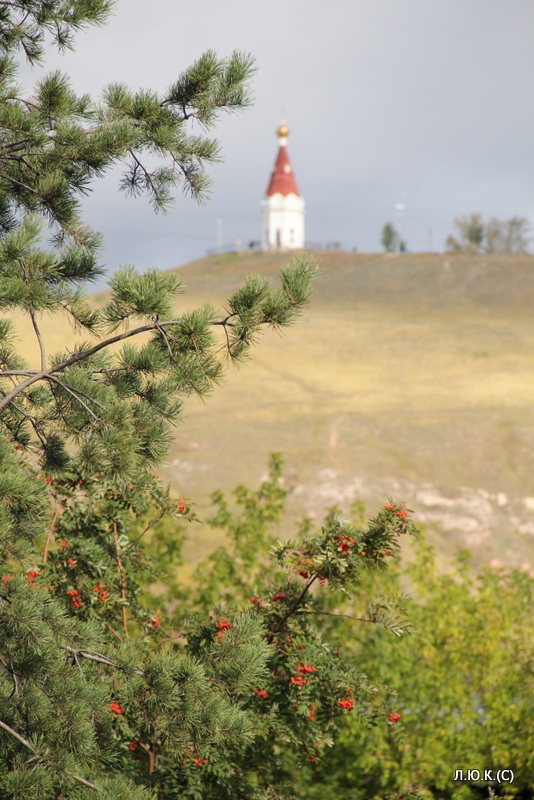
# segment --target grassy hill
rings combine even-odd
[[[225,383],[204,405],[191,398],[186,404],[186,420],[177,430],[165,474],[178,492],[194,498],[204,514],[209,492],[216,488],[229,489],[239,482],[255,485],[264,474],[269,452],[278,451],[285,457],[291,519],[305,513],[320,518],[325,507],[338,503],[346,508],[355,498],[364,500],[370,514],[389,496],[406,501],[427,528],[445,560],[456,544],[469,547],[478,563],[501,562],[534,569],[534,257],[511,257],[423,254],[393,256],[317,251],[322,270],[309,311],[282,337],[266,332],[246,367],[231,370]],[[276,254],[224,254],[200,260],[178,269],[186,288],[178,310],[209,302],[216,305],[250,273],[259,272],[274,277],[289,257]],[[214,545],[209,531],[198,528],[189,553],[193,556]],[[61,348],[69,336],[55,324],[44,331]],[[34,348],[31,327],[20,327],[29,349]]]

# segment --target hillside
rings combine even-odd
[[[389,496],[408,502],[446,560],[456,544],[469,547],[478,563],[503,562],[534,570],[534,324],[534,257],[509,257],[423,254],[392,256],[318,251],[322,270],[310,308],[297,325],[282,337],[267,332],[244,368],[230,370],[226,381],[203,406],[193,399],[186,402],[186,422],[177,430],[166,473],[176,491],[196,499],[203,515],[209,492],[216,488],[229,489],[239,482],[255,485],[265,471],[269,452],[280,451],[285,459],[291,519],[305,513],[319,518],[327,506],[365,500],[369,514]],[[178,307],[185,309],[207,302],[218,306],[223,297],[242,283],[244,275],[257,272],[274,277],[288,256],[248,253],[213,256],[178,269],[187,290]],[[189,554],[196,555],[213,545],[209,531],[198,529]],[[68,334],[55,327],[46,331],[63,347]],[[22,334],[31,343],[29,326]]]

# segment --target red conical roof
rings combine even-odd
[[[266,194],[269,197],[276,193],[286,196],[292,193],[299,196],[299,192],[297,186],[295,178],[285,145],[281,143],[278,153],[274,168]]]

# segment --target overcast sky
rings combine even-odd
[[[108,26],[78,34],[76,52],[62,57],[51,51],[44,71],[59,67],[70,73],[75,90],[97,95],[105,84],[122,80],[134,88],[165,90],[177,75],[209,47],[226,56],[235,48],[253,53],[259,69],[253,83],[255,104],[242,114],[223,117],[217,131],[226,162],[210,170],[214,181],[211,199],[203,208],[180,196],[169,216],[155,216],[146,200],[125,199],[117,190],[117,174],[98,183],[86,204],[86,221],[105,235],[104,260],[110,270],[121,263],[168,268],[202,256],[216,244],[217,220],[222,220],[224,244],[260,239],[260,201],[266,189],[277,149],[276,129],[283,108],[290,131],[288,150],[307,209],[305,238],[312,243],[341,242],[344,249],[379,250],[381,225],[394,218],[393,206],[406,193],[403,235],[411,251],[442,250],[454,216],[475,211],[504,218],[520,214],[534,221],[533,71],[534,4],[528,0],[244,0],[198,0],[194,3],[174,0],[120,0]],[[43,71],[24,67],[22,77],[27,86]]]

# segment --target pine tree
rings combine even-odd
[[[18,49],[32,62],[42,59],[49,34],[60,48],[71,47],[73,33],[84,26],[104,22],[113,4],[104,0],[17,0],[0,6],[0,306],[7,315],[14,310],[30,317],[40,354],[39,363],[28,365],[17,350],[16,330],[7,316],[0,321],[0,562],[0,788],[5,800],[85,800],[90,797],[171,800],[178,797],[259,798],[280,796],[285,778],[278,762],[276,736],[309,757],[314,739],[333,730],[341,715],[356,706],[363,712],[374,692],[364,677],[354,675],[349,697],[343,668],[323,666],[324,681],[310,681],[316,694],[329,698],[315,726],[313,708],[294,718],[287,712],[292,692],[307,683],[306,671],[291,662],[294,680],[279,690],[280,702],[264,704],[264,684],[280,654],[282,637],[314,637],[305,621],[315,608],[310,588],[318,582],[340,589],[365,566],[382,567],[382,550],[396,546],[399,535],[414,532],[405,510],[391,503],[366,530],[358,530],[333,513],[317,535],[277,547],[279,597],[245,607],[200,608],[180,629],[169,629],[142,586],[156,574],[146,533],[161,521],[194,520],[190,501],[172,499],[153,471],[164,458],[172,427],[180,418],[182,399],[192,393],[205,398],[222,379],[227,364],[243,362],[264,328],[284,329],[295,321],[308,302],[317,266],[306,256],[282,270],[279,289],[254,275],[227,300],[221,313],[209,306],[185,313],[178,311],[181,288],[177,275],[121,269],[111,279],[109,301],[96,311],[84,297],[84,286],[99,275],[99,236],[82,223],[80,201],[95,179],[116,163],[125,165],[121,188],[128,194],[145,194],[157,212],[166,210],[178,185],[198,199],[204,196],[209,181],[204,167],[218,158],[217,141],[191,133],[191,117],[210,130],[220,111],[239,110],[249,104],[248,81],[254,69],[251,57],[238,52],[223,60],[208,50],[161,95],[116,84],[106,89],[100,102],[75,94],[66,76],[57,72],[41,80],[27,97],[16,84]],[[73,349],[51,355],[40,326],[44,313],[70,320],[81,338]],[[252,749],[260,745],[270,765],[244,769]],[[375,608],[373,621],[388,624],[387,608]],[[46,230],[52,246],[41,243]],[[177,551],[167,538],[169,555]]]
[[[51,574],[27,561],[36,559],[52,486],[57,509],[50,527],[83,524],[86,532],[86,563],[99,552],[109,558],[108,533],[112,538],[111,556],[119,566],[125,640],[128,635],[125,518],[155,498],[152,471],[165,452],[170,426],[179,418],[182,397],[193,392],[204,397],[222,377],[225,360],[242,361],[263,326],[289,326],[307,301],[315,267],[307,258],[282,273],[282,288],[273,291],[262,278],[253,277],[229,299],[222,316],[209,306],[186,314],[174,312],[180,284],[177,278],[153,270],[141,276],[128,269],[114,275],[110,300],[103,309],[94,312],[83,297],[83,285],[100,274],[98,259],[99,238],[80,219],[80,200],[93,181],[117,161],[127,164],[121,186],[128,193],[145,193],[157,210],[165,210],[178,183],[194,196],[202,197],[208,184],[204,164],[218,159],[217,141],[190,133],[187,122],[192,116],[208,129],[215,124],[219,110],[237,110],[249,104],[247,82],[254,68],[250,57],[236,52],[226,60],[209,51],[175,81],[164,96],[145,91],[136,93],[121,85],[109,86],[100,102],[75,95],[66,76],[56,73],[40,81],[29,98],[17,88],[15,52],[20,46],[31,61],[42,59],[47,31],[52,33],[59,47],[70,46],[73,31],[87,24],[104,22],[112,4],[103,0],[76,0],[59,4],[35,2],[0,4],[0,138],[0,303],[4,310],[18,309],[30,316],[40,348],[40,364],[27,365],[16,351],[13,326],[6,317],[1,324],[2,439],[0,532],[4,570],[0,609],[0,658],[4,677],[0,699],[0,781],[5,798],[87,797],[99,789],[108,797],[148,797],[146,790],[114,774],[119,754],[114,720],[120,719],[121,705],[113,701],[112,688],[119,674],[138,698],[149,698],[138,709],[152,738],[165,739],[168,752],[182,750],[185,742],[224,739],[239,742],[250,735],[250,722],[223,685],[214,691],[204,665],[198,659],[146,652],[127,644],[111,658],[102,618],[72,616],[51,592],[57,584],[51,568],[59,562],[49,536],[39,557]],[[268,654],[257,623],[246,619],[242,625],[248,659],[232,665],[232,679],[251,686],[258,682]],[[42,313],[66,314],[85,337],[72,352],[49,355],[39,326]],[[72,490],[95,483],[99,474],[106,488],[90,510]],[[84,606],[79,588],[65,592],[73,610]],[[143,161],[156,153],[165,163],[150,170]],[[52,249],[40,244],[45,226],[54,238]],[[140,346],[133,343],[139,333],[150,333]],[[110,352],[110,346],[124,341],[122,350]]]

